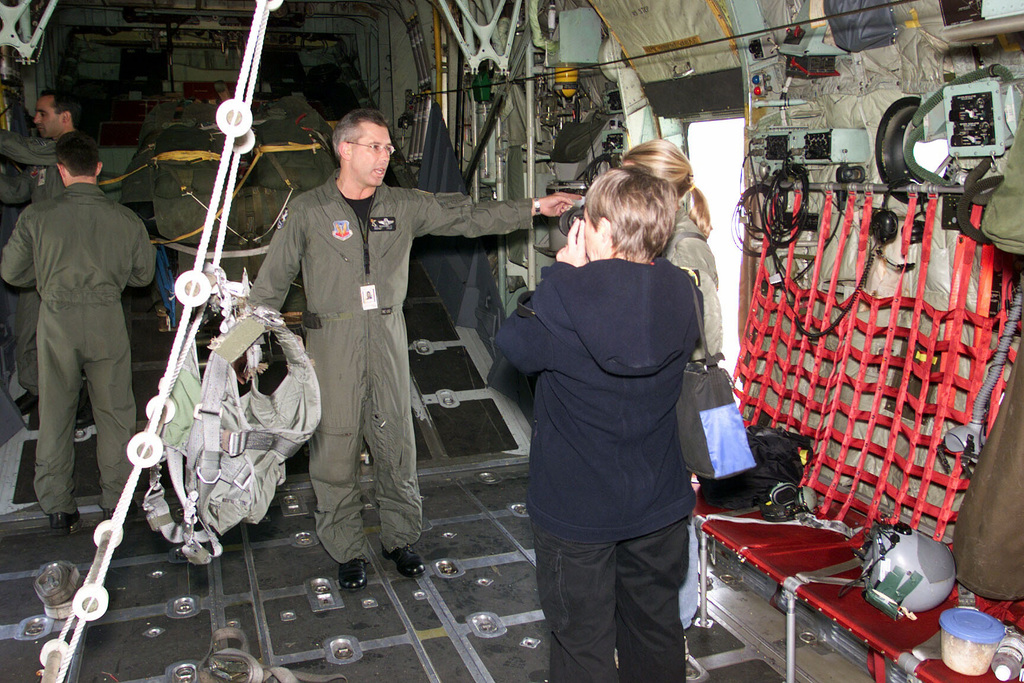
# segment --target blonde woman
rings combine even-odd
[[[694,174],[690,161],[675,144],[663,139],[655,139],[633,147],[621,158],[624,166],[634,165],[672,184],[676,189],[679,199],[674,230],[663,256],[678,267],[694,272],[699,280],[699,288],[704,298],[704,325],[709,349],[705,350],[699,344],[691,359],[721,358],[723,335],[721,306],[718,297],[718,276],[715,258],[707,242],[712,229],[708,204],[704,194],[694,185]]]

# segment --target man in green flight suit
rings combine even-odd
[[[57,167],[66,188],[62,196],[26,207],[0,257],[0,276],[13,286],[35,287],[41,297],[38,325],[40,420],[34,484],[38,501],[52,528],[69,534],[80,519],[73,493],[73,439],[74,419],[84,371],[95,414],[101,490],[100,505],[109,517],[131,470],[125,448],[135,430],[136,408],[132,391],[130,350],[121,296],[125,286],[142,286],[151,282],[155,269],[155,251],[142,221],[131,211],[107,198],[96,182],[102,166],[96,142],[81,132],[63,134],[56,143]]]
[[[64,185],[56,166],[55,141],[65,134],[75,130],[81,113],[81,105],[76,97],[68,93],[45,90],[37,97],[34,122],[40,137],[29,137],[10,131],[0,131],[0,155],[27,167],[17,176],[0,175],[0,202],[13,205],[46,200],[60,196],[64,190]],[[17,401],[22,413],[27,413],[35,403],[38,396],[38,373],[36,339],[36,327],[40,302],[36,289],[24,289],[19,292],[14,327],[18,381],[27,393]]]
[[[475,236],[507,233],[526,226],[532,215],[560,216],[579,197],[561,192],[534,200],[520,200],[474,204],[464,194],[431,194],[417,190],[394,188],[382,184],[393,148],[385,118],[376,110],[360,109],[343,116],[334,129],[333,144],[339,158],[339,172],[323,185],[296,198],[280,220],[268,254],[250,293],[253,303],[279,308],[301,267],[308,310],[304,315],[309,353],[314,360],[325,407],[321,423],[311,439],[310,475],[317,501],[316,526],[319,539],[339,566],[339,584],[349,591],[366,586],[366,564],[370,549],[362,528],[359,477],[361,443],[365,437],[372,455],[380,515],[382,551],[403,576],[416,577],[426,569],[412,546],[420,536],[423,517],[417,479],[406,330],[402,307],[407,291],[410,249],[414,238],[425,234]]]

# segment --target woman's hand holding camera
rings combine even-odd
[[[589,262],[586,252],[585,243],[585,239],[584,220],[580,218],[574,221],[568,233],[566,245],[559,250],[556,255],[556,260],[577,267],[582,266]]]

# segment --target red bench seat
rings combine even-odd
[[[764,523],[759,511],[733,512],[707,505],[698,491],[698,504],[694,514],[701,537],[701,568],[707,568],[707,538],[713,539],[783,588],[784,594],[795,598],[836,623],[865,645],[869,652],[879,653],[925,683],[965,683],[969,680],[981,683],[998,680],[991,673],[977,677],[962,676],[950,670],[939,660],[920,660],[910,652],[939,632],[938,620],[942,610],[957,606],[954,595],[938,608],[917,614],[917,619],[894,620],[866,602],[859,586],[842,592],[842,585],[810,582],[802,573],[819,572],[844,565],[848,568],[833,575],[835,579],[852,580],[859,578],[861,567],[854,551],[862,545],[863,534],[859,533],[850,539],[837,532],[794,525]],[[795,680],[795,603],[790,603],[787,610],[787,681]],[[740,519],[757,519],[760,523],[734,521],[716,516],[723,514]],[[706,618],[706,596],[701,590],[701,615]],[[876,675],[876,680],[886,680],[884,671]]]

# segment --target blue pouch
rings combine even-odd
[[[756,462],[749,446],[745,425],[733,398],[731,380],[726,371],[714,364],[709,365],[705,363],[689,363],[684,376],[683,385],[676,412],[679,425],[679,436],[684,463],[689,471],[703,478],[718,479],[735,475],[755,467]]]
[[[706,358],[699,362],[689,362],[685,371],[681,392],[676,408],[680,442],[683,460],[688,471],[706,479],[719,479],[735,475],[757,466],[748,442],[745,424],[733,397],[732,380],[727,372]],[[698,316],[698,321],[703,348],[708,349],[702,321]],[[695,309],[700,310],[694,291]]]

